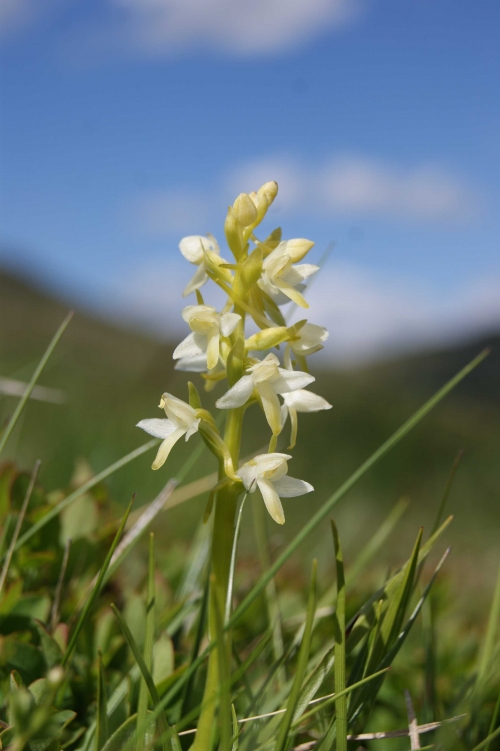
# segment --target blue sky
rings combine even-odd
[[[49,0],[5,0],[0,10],[1,70],[1,209],[0,264],[24,268],[67,296],[119,318],[154,327],[160,334],[178,328],[179,288],[191,276],[176,247],[182,235],[212,231],[221,241],[225,210],[239,192],[256,189],[261,181],[277,178],[281,192],[266,226],[282,224],[286,237],[304,236],[316,241],[316,258],[333,241],[336,246],[315,288],[313,318],[331,328],[330,356],[363,357],[383,350],[466,335],[500,325],[500,95],[500,5],[488,0],[255,0]]]

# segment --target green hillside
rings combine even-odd
[[[360,368],[316,372],[315,390],[332,402],[333,409],[315,416],[299,415],[299,438],[292,465],[293,473],[312,482],[316,489],[314,496],[289,500],[286,505],[287,525],[275,535],[276,544],[302,524],[313,508],[333,490],[428,397],[487,344],[493,345],[492,355],[393,452],[375,468],[339,507],[338,518],[345,528],[344,537],[351,546],[364,539],[399,497],[406,494],[411,500],[409,520],[429,527],[457,450],[463,448],[465,452],[450,502],[450,509],[457,515],[454,531],[450,533],[459,553],[480,547],[481,561],[489,562],[488,543],[496,540],[500,518],[500,394],[500,338],[494,335],[486,341],[476,341],[444,351],[424,353]],[[186,377],[174,372],[169,345],[77,312],[39,383],[64,390],[68,398],[64,405],[31,401],[16,434],[11,438],[7,453],[29,467],[38,456],[43,460],[41,479],[48,488],[64,487],[72,476],[75,457],[85,457],[96,472],[145,441],[145,435],[133,426],[141,418],[159,416],[158,397],[166,389],[184,398]],[[27,380],[68,307],[21,280],[5,273],[0,276],[0,376]],[[139,504],[150,500],[193,448],[179,444],[165,468],[156,474],[150,471],[151,456],[141,457],[111,479],[114,496],[123,502],[136,490]],[[166,535],[188,535],[205,500],[190,501],[194,513],[186,514],[182,507],[169,513]],[[245,442],[249,452],[262,445],[264,421],[258,413]],[[214,469],[212,459],[205,454],[191,473],[192,479]],[[5,421],[15,405],[15,397],[0,396],[0,420]],[[402,525],[413,532],[415,524]]]

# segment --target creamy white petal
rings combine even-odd
[[[279,524],[284,524],[285,520],[283,509],[278,493],[275,488],[273,483],[268,480],[262,479],[258,479],[257,482],[259,488],[262,494],[264,502],[269,513],[274,520]]]
[[[261,398],[263,410],[269,425],[274,435],[278,435],[281,430],[281,423],[280,404],[276,393],[273,387],[274,383],[267,381],[263,381],[256,384],[256,388]]]
[[[170,436],[164,440],[160,446],[156,457],[152,465],[152,469],[155,470],[159,469],[165,462],[171,450],[177,441],[187,432],[181,428],[177,428]]]
[[[246,488],[249,489],[256,478],[275,472],[281,467],[287,472],[287,462],[291,457],[290,455],[276,452],[272,453],[258,455],[244,464],[236,473],[242,480]]]
[[[224,337],[230,336],[233,332],[241,319],[241,315],[234,313],[227,312],[229,313],[223,313],[220,317],[220,331]]]
[[[309,305],[302,294],[291,284],[290,284],[282,278],[276,278],[275,282],[277,287],[288,297],[297,305],[303,308],[308,308]]]
[[[163,405],[168,418],[178,427],[186,430],[190,427],[192,423],[198,420],[195,410],[187,403],[169,394],[164,394],[163,397],[164,401]]]
[[[291,285],[294,286],[308,278],[319,270],[318,266],[311,264],[298,264],[291,267],[288,271],[284,273],[282,278]]]
[[[293,408],[299,412],[314,412],[331,409],[332,405],[327,402],[323,397],[304,389],[300,389],[295,391],[283,394],[283,399],[288,407]]]
[[[194,433],[198,431],[199,425],[201,420],[200,419],[196,419],[196,420],[192,422],[190,426],[185,435],[185,440],[187,441]]]
[[[186,372],[196,372],[200,373],[208,371],[206,353],[205,353],[192,357],[184,357],[179,359],[175,365],[175,370]]]
[[[219,360],[219,345],[220,337],[218,329],[214,329],[208,336],[207,351],[207,363],[209,370],[215,368]]]
[[[182,239],[179,244],[179,248],[183,256],[191,263],[198,265],[204,260],[204,249],[215,251],[214,244],[208,238],[201,236],[195,235],[193,236],[188,236]]]
[[[199,266],[194,275],[190,281],[187,285],[183,292],[183,297],[185,297],[203,286],[207,282],[209,278],[206,272],[204,263],[202,262]]]
[[[205,346],[199,346],[203,343],[203,339],[199,336],[192,332],[177,346],[172,355],[173,359],[197,357],[195,356],[205,355],[206,349],[206,339],[205,342]]]
[[[253,381],[252,377],[247,375],[242,377],[233,387],[216,402],[216,407],[223,409],[227,409],[239,407],[244,405],[251,395],[253,390]]]
[[[165,439],[173,433],[177,428],[175,424],[171,420],[163,418],[152,418],[150,419],[145,419],[140,421],[136,426],[142,429],[149,434],[157,438]]]
[[[279,368],[279,377],[272,382],[273,387],[277,394],[283,394],[300,389],[304,389],[306,386],[315,381],[315,377],[307,373],[300,371],[291,371],[283,368]]]
[[[272,481],[276,490],[281,497],[296,497],[310,492],[314,490],[312,485],[302,480],[291,477],[287,475],[276,481]]]
[[[281,407],[281,424],[282,430],[284,426],[288,417],[288,408],[285,402]]]

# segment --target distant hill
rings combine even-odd
[[[495,540],[500,520],[500,338],[497,334],[444,350],[420,353],[348,370],[319,371],[313,389],[331,401],[333,409],[315,416],[299,415],[299,440],[291,467],[295,475],[310,480],[317,490],[313,497],[288,501],[286,533],[301,525],[314,508],[335,488],[428,397],[487,345],[494,347],[487,360],[440,405],[391,455],[382,460],[339,507],[338,517],[355,545],[356,535],[366,536],[399,496],[407,493],[412,499],[410,516],[416,523],[429,525],[457,450],[464,447],[465,455],[449,505],[457,512],[456,538],[464,550]],[[142,443],[146,437],[133,426],[141,418],[159,416],[158,397],[167,388],[182,397],[186,394],[186,377],[172,370],[172,346],[77,312],[39,383],[62,389],[69,395],[65,406],[32,402],[16,435],[12,438],[8,449],[27,467],[39,456],[43,459],[42,479],[49,488],[68,483],[77,456],[85,456],[97,471]],[[0,376],[27,380],[68,307],[20,278],[0,272]],[[155,474],[149,470],[151,457],[143,457],[115,476],[111,483],[114,494],[125,501],[136,490],[140,501],[149,500],[190,451],[185,445],[174,450],[169,467]],[[266,433],[261,416],[257,412],[246,432],[246,450],[260,446]],[[172,512],[171,521],[180,535],[191,528],[193,515]],[[4,422],[12,410],[16,399],[0,395],[0,420]],[[214,469],[211,457],[205,455],[195,468],[193,477]],[[191,507],[203,507],[202,499]]]

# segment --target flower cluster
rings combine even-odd
[[[165,392],[159,404],[166,414],[166,419],[147,419],[138,423],[138,427],[162,440],[152,469],[160,469],[175,443],[184,436],[186,441],[197,431],[220,462],[220,477],[214,493],[229,486],[238,492],[259,490],[271,516],[279,525],[285,522],[280,498],[303,495],[314,489],[309,483],[287,476],[289,454],[275,452],[278,439],[289,417],[291,426],[290,450],[297,444],[298,412],[313,412],[332,408],[325,399],[306,389],[316,380],[308,371],[307,358],[322,348],[328,336],[327,330],[304,319],[292,325],[286,323],[281,306],[291,302],[305,310],[309,307],[304,295],[305,283],[319,268],[314,265],[302,262],[314,244],[306,239],[282,240],[280,229],[274,231],[264,240],[260,241],[254,233],[277,194],[277,184],[269,181],[254,193],[239,195],[228,211],[224,227],[226,239],[235,261],[229,263],[222,259],[217,241],[210,235],[185,237],[180,243],[181,254],[198,269],[184,291],[184,296],[195,293],[197,302],[184,308],[182,316],[191,331],[172,353],[177,369],[201,374],[208,392],[226,378],[229,385],[216,402],[216,408],[228,411],[225,435],[221,436],[212,415],[202,408],[199,394],[193,384],[189,384],[189,404]],[[254,404],[261,407],[271,431],[268,453],[258,455],[238,468],[241,430],[245,409]],[[227,294],[227,302],[220,311],[205,302],[200,290],[210,279]],[[257,332],[246,337],[245,324],[252,320]]]

